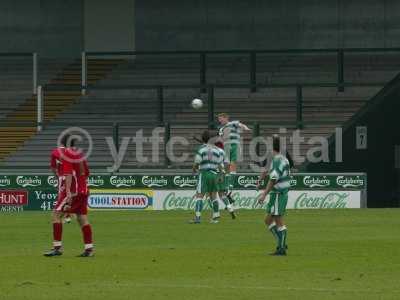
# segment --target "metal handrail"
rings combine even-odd
[[[0,56],[3,57],[30,57],[34,54],[31,52],[0,52]]]
[[[251,53],[264,54],[296,54],[300,53],[304,54],[309,53],[334,53],[339,51],[350,52],[399,52],[400,48],[396,47],[391,48],[324,48],[312,49],[308,48],[302,49],[244,49],[222,50],[193,50],[171,51],[147,51],[143,50],[135,51],[112,51],[108,52],[96,51],[92,51],[86,52],[86,56],[104,56],[121,55],[119,56],[128,55],[178,55],[191,54],[195,55],[203,53],[206,54],[246,54]]]
[[[199,82],[201,86],[201,91],[205,92],[206,88],[203,86],[207,84],[207,55],[214,54],[244,54],[249,55],[249,87],[252,92],[256,92],[257,88],[257,54],[279,54],[283,55],[288,54],[327,53],[336,53],[337,67],[337,87],[339,92],[343,92],[345,87],[344,78],[344,53],[367,53],[390,52],[400,52],[400,48],[392,48],[336,48],[314,49],[244,49],[222,50],[205,50],[165,51],[122,51],[100,52],[82,52],[82,61],[81,66],[82,72],[81,88],[82,94],[85,94],[87,83],[87,58],[93,56],[125,56],[148,55],[199,55]]]
[[[248,84],[209,84],[204,85],[196,84],[167,84],[133,85],[106,85],[92,84],[83,87],[88,91],[93,90],[104,90],[127,89],[153,89],[155,90],[159,88],[168,89],[200,89],[209,87],[218,88],[245,88],[247,89],[252,87],[261,88],[295,88],[299,86],[304,88],[327,87],[338,87],[338,83],[296,83],[274,84],[254,84],[256,85]],[[82,87],[81,85],[55,84],[48,84],[43,87],[45,91],[51,91],[68,90],[79,91]],[[348,82],[341,85],[347,87],[379,87],[384,86],[387,82]]]

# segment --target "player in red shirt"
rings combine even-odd
[[[65,148],[64,146],[61,146],[54,148],[51,153],[50,163],[50,167],[56,177],[57,175],[58,182],[60,182],[60,178],[59,177],[61,164],[60,163],[60,158],[63,154],[65,150]],[[65,214],[64,215],[64,223],[70,223],[71,221],[71,215],[67,213]]]
[[[89,169],[86,159],[77,150],[73,148],[73,141],[70,136],[65,136],[62,142],[65,148],[60,157],[59,181],[59,191],[56,205],[53,212],[53,249],[43,255],[48,256],[58,256],[62,255],[62,215],[65,213],[76,213],[78,222],[81,227],[85,248],[84,252],[79,256],[84,257],[89,257],[93,256],[93,251],[92,230],[87,217],[87,205],[89,193],[87,183],[87,179],[89,175]]]
[[[65,147],[61,146],[54,148],[51,153],[50,164],[51,169],[56,176],[58,177],[60,172],[60,157],[62,152],[64,151]]]

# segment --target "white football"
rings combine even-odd
[[[191,104],[194,109],[200,109],[203,105],[203,101],[200,99],[195,98],[195,99],[192,100]]]

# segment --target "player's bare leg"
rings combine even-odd
[[[45,253],[44,256],[50,257],[63,255],[62,254],[62,225],[63,225],[62,221],[63,213],[58,211],[53,211],[52,216],[53,236],[53,249],[48,252]]]
[[[78,256],[83,257],[90,257],[94,255],[93,252],[94,248],[92,236],[92,229],[90,223],[89,223],[87,215],[83,215],[77,214],[77,220],[79,225],[80,225],[82,232],[83,239],[84,245],[84,252],[80,255]]]

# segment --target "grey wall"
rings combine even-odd
[[[0,51],[37,51],[46,56],[78,56],[85,43],[87,50],[131,50],[134,46],[138,50],[213,49],[286,48],[364,47],[400,47],[400,1],[394,0],[262,0],[136,0],[133,6],[133,0],[85,0],[89,7],[94,9],[83,11],[84,0],[1,0],[0,5]],[[83,25],[84,15],[87,19]]]
[[[36,51],[45,56],[79,56],[82,46],[82,0],[0,0],[0,52],[31,52]]]
[[[396,145],[400,145],[400,131],[397,130],[399,122],[398,112],[400,111],[400,74],[389,83],[370,101],[366,107],[353,117],[353,121],[349,125],[343,132],[342,146],[343,152],[343,162],[338,162],[310,164],[302,171],[315,172],[354,172],[354,170],[367,173],[367,181],[368,207],[400,207],[400,170],[395,163],[395,149]],[[356,150],[356,126],[367,126],[367,149],[363,150]],[[329,156],[332,160],[335,156],[335,145],[334,143],[329,146]]]
[[[85,0],[84,7],[84,49],[87,51],[125,51],[134,50],[135,34],[134,4],[134,0],[117,0],[111,1]]]
[[[166,1],[154,0],[136,0],[135,7],[136,33],[136,50],[210,49],[283,48],[315,48],[338,47],[387,47],[400,46],[400,1],[396,0],[278,0],[170,0]]]

